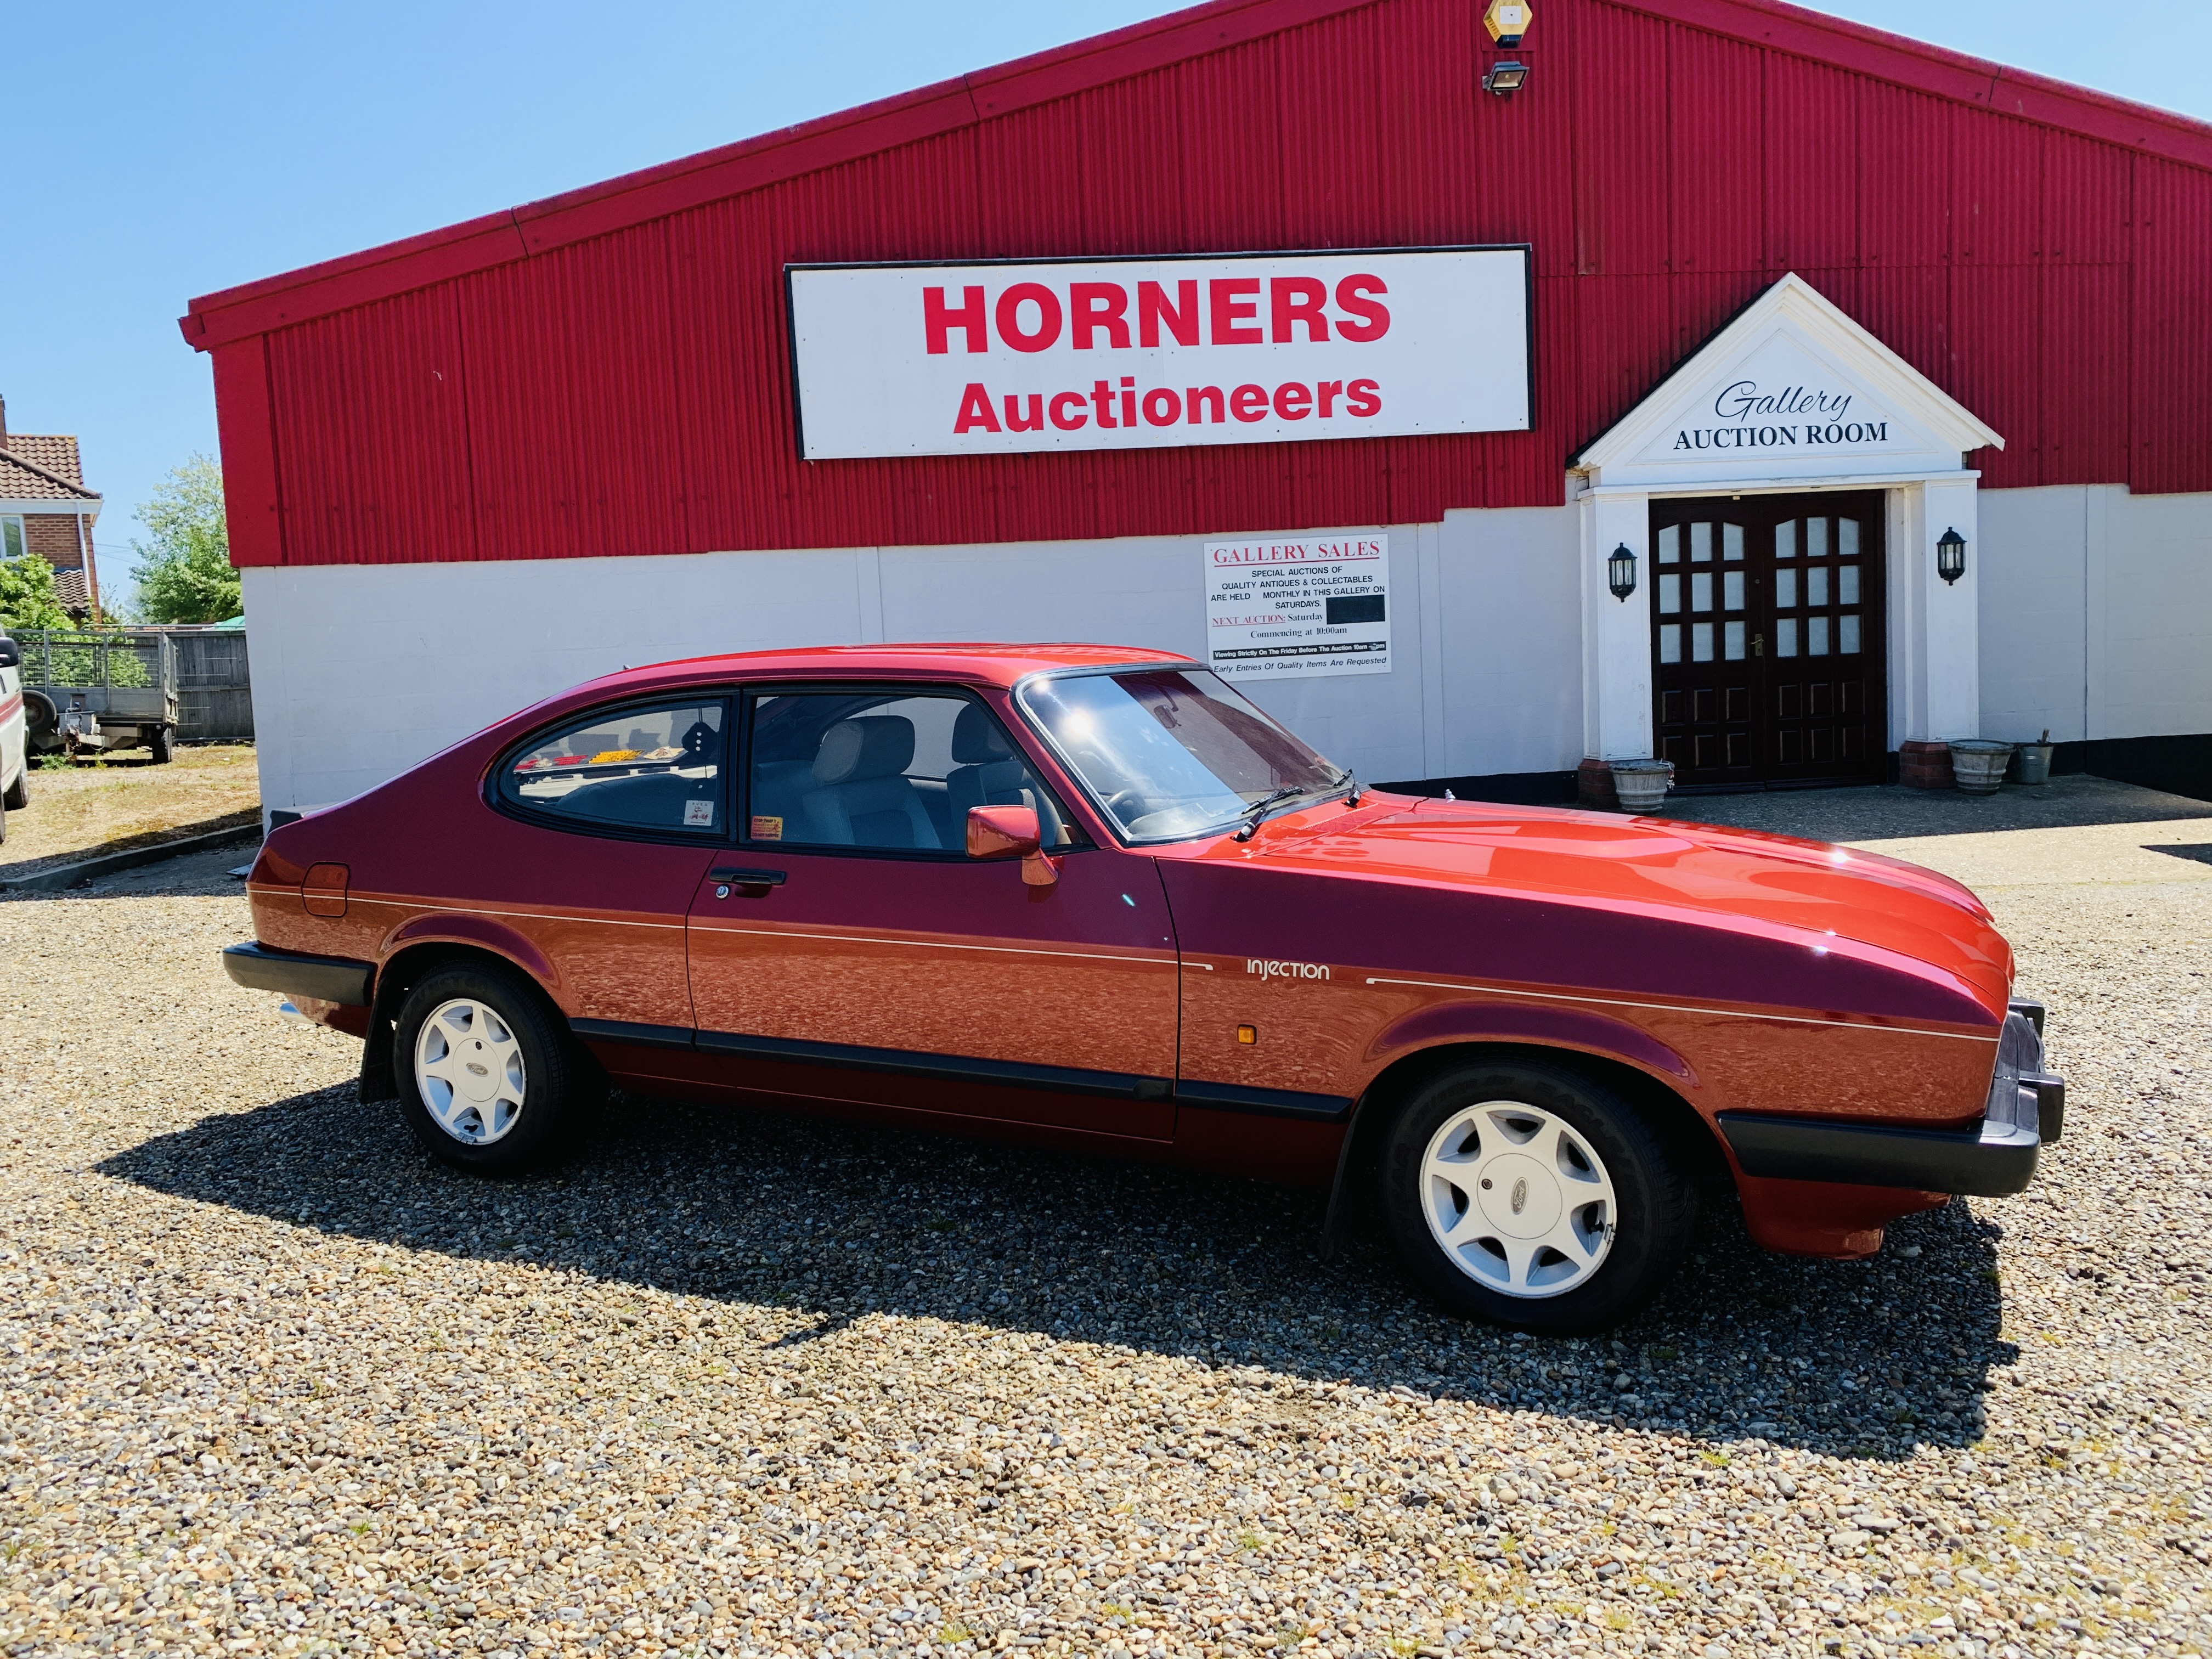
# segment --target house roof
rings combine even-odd
[[[84,485],[76,437],[71,435],[9,433],[0,448],[0,501],[43,501],[99,507],[102,497]]]
[[[365,304],[963,128],[1375,3],[1376,0],[1212,0],[1190,9],[514,209],[195,299],[179,324],[188,343],[201,350]],[[2212,125],[1832,17],[1780,0],[1608,0],[1620,8],[1820,61],[1954,100],[2212,170]]]
[[[58,602],[64,611],[77,612],[88,610],[91,601],[86,574],[82,569],[73,568],[54,572],[54,588]]]

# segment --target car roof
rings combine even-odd
[[[1028,674],[1056,669],[1148,664],[1196,665],[1192,658],[1157,649],[1084,643],[952,642],[820,647],[702,656],[629,668],[588,683],[590,689],[601,692],[728,677],[754,678],[787,674],[811,678],[915,675],[933,678],[957,678],[1008,687]]]

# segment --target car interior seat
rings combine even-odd
[[[813,787],[799,798],[811,839],[821,844],[896,848],[939,848],[942,847],[919,792],[904,775],[915,750],[914,722],[902,716],[867,715],[840,720],[823,732],[810,775]]]
[[[951,757],[956,764],[946,778],[953,823],[962,826],[963,837],[968,811],[980,805],[1023,805],[1036,809],[1038,805],[1025,764],[1015,755],[1000,728],[983,707],[972,703],[962,708],[955,724],[951,743]]]

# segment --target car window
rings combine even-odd
[[[964,854],[968,810],[984,805],[1024,805],[1037,811],[1044,846],[1079,845],[1080,837],[988,707],[966,696],[890,691],[766,694],[751,699],[746,835],[752,841],[921,852]]]
[[[724,704],[719,700],[670,705],[617,708],[581,719],[506,759],[499,785],[504,799],[526,814],[552,822],[706,837],[724,833]]]
[[[1256,806],[1312,799],[1350,787],[1350,775],[1311,750],[1209,671],[1161,668],[1055,676],[1029,683],[1020,693],[1022,705],[1122,835],[1135,842],[1176,840],[1228,829]]]

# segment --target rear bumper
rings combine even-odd
[[[2039,1024],[2023,1007],[2008,1014],[1984,1117],[1974,1128],[1954,1131],[1922,1130],[1793,1115],[1727,1112],[1718,1115],[1719,1127],[1746,1176],[1990,1197],[2016,1194],[2032,1182],[2043,1145],[2058,1140],[2064,1123],[2064,1080],[2045,1071]]]
[[[221,952],[226,971],[234,982],[247,988],[272,991],[348,1006],[368,1006],[374,969],[371,963],[354,960],[284,951],[252,942],[228,946]]]

